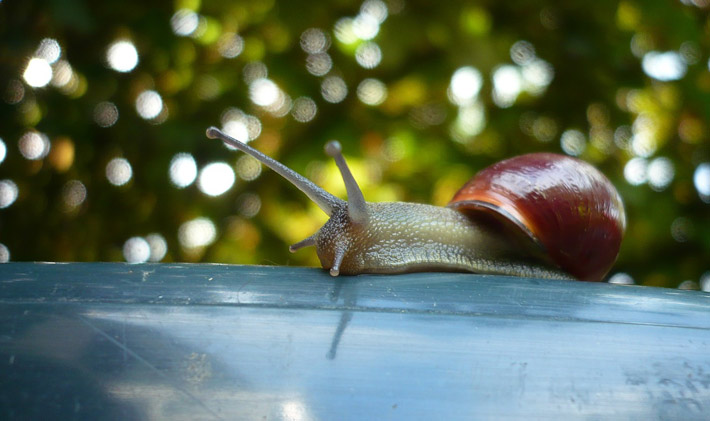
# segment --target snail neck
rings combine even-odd
[[[517,238],[502,224],[485,215],[472,218],[453,209],[422,204],[398,202],[378,203],[367,203],[368,220],[366,224],[351,223],[345,208],[336,208],[331,218],[315,236],[317,252],[324,268],[332,268],[336,253],[342,253],[338,272],[345,274],[368,273],[397,273],[426,270],[467,271],[479,273],[555,278],[570,278],[545,261],[532,243],[526,244],[524,238]]]

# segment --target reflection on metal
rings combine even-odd
[[[218,419],[241,420],[268,419],[528,419],[532,418],[557,419],[706,419],[710,397],[710,293],[641,287],[464,274],[429,273],[331,278],[321,269],[216,265],[156,264],[48,264],[10,263],[0,265],[0,406],[4,419]]]
[[[343,294],[344,277],[335,278],[333,290],[330,296],[331,302],[337,302],[342,294],[345,308],[342,312],[340,319],[332,339],[331,346],[326,356],[326,358],[330,360],[335,359],[337,353],[337,349],[347,325],[351,321],[353,314],[348,308],[354,307],[356,304],[356,288],[347,288]]]
[[[343,311],[332,341],[331,346],[327,354],[327,359],[335,359],[337,351],[338,344],[339,344],[346,327],[352,318],[352,312],[345,310],[347,311]]]

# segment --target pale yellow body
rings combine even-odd
[[[465,271],[481,273],[550,278],[569,278],[571,277],[543,260],[531,257],[530,246],[521,251],[521,239],[512,237],[501,224],[492,224],[490,219],[483,223],[451,208],[412,203],[398,202],[371,203],[367,202],[368,219],[365,224],[354,224],[348,218],[346,209],[335,209],[331,218],[315,236],[317,253],[324,268],[331,269],[336,249],[344,249],[344,256],[340,268],[341,274],[374,273],[397,273],[428,270]]]

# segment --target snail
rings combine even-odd
[[[481,171],[462,187],[446,207],[404,202],[367,202],[344,159],[339,142],[330,140],[325,147],[326,153],[334,159],[344,181],[348,198],[347,202],[334,196],[286,166],[211,126],[207,131],[207,137],[217,139],[254,157],[289,181],[303,192],[329,216],[329,220],[313,235],[291,246],[290,252],[314,245],[321,264],[332,276],[366,273],[397,273],[421,271],[458,271],[532,277],[601,281],[615,262],[626,225],[624,208],[620,196],[609,180],[590,164],[572,157],[548,153],[536,153],[518,156],[497,163]]]

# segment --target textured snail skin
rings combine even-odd
[[[340,274],[379,273],[397,273],[421,271],[467,271],[479,273],[562,279],[571,279],[569,275],[542,260],[531,259],[529,251],[523,251],[518,243],[503,233],[498,225],[480,222],[450,208],[403,202],[384,202],[380,203],[367,203],[369,219],[366,225],[359,225],[351,222],[344,207],[336,208],[330,219],[315,236],[317,254],[324,269],[332,268],[336,249],[346,249],[340,268]]]
[[[540,243],[550,257],[558,266],[578,279],[588,281],[600,281],[615,262],[626,225],[623,203],[617,191],[608,179],[592,165],[572,157],[548,153],[538,153],[519,156],[499,162],[481,171],[458,191],[448,206],[464,211],[487,211],[495,213],[517,225],[534,240]]]

